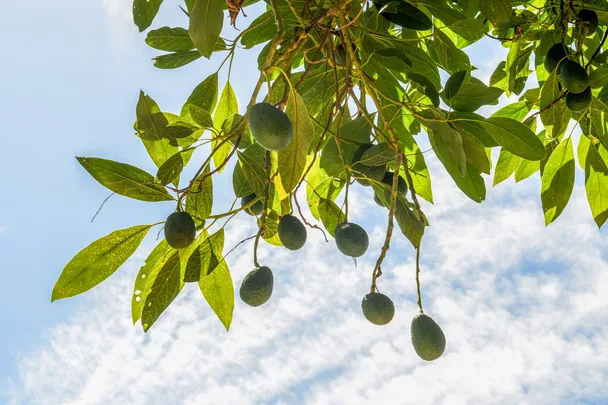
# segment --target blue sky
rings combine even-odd
[[[195,289],[187,289],[147,335],[130,324],[129,306],[133,278],[153,244],[157,233],[152,231],[135,256],[108,281],[82,297],[50,303],[51,289],[65,263],[88,243],[119,228],[162,221],[173,209],[171,204],[147,204],[114,196],[92,225],[89,220],[109,193],[85,173],[73,156],[98,156],[132,164],[154,173],[154,166],[132,130],[139,89],[154,97],[163,110],[177,112],[193,87],[215,69],[219,62],[202,60],[172,72],[155,69],[149,59],[156,55],[130,20],[130,0],[109,0],[48,2],[36,1],[5,3],[0,19],[6,62],[0,65],[0,112],[4,153],[1,164],[6,180],[0,204],[0,254],[3,259],[3,281],[0,285],[0,379],[0,401],[18,404],[175,403],[254,404],[360,404],[374,398],[376,403],[461,404],[599,404],[608,402],[608,345],[608,265],[604,256],[605,236],[595,228],[581,186],[582,172],[577,171],[577,188],[568,208],[551,228],[544,229],[537,176],[515,186],[512,180],[490,189],[487,201],[478,206],[460,195],[434,158],[428,157],[437,203],[425,206],[432,225],[425,240],[423,282],[427,311],[442,325],[449,341],[445,356],[435,363],[421,363],[409,343],[409,321],[416,311],[412,251],[403,237],[396,237],[380,286],[398,305],[395,320],[385,328],[377,328],[363,321],[358,305],[369,284],[369,271],[381,244],[386,221],[383,211],[374,206],[369,189],[355,189],[351,213],[370,233],[372,247],[356,268],[313,231],[306,249],[295,254],[263,246],[261,257],[276,264],[277,286],[271,302],[256,311],[237,302],[232,332],[226,334]],[[257,52],[238,53],[231,81],[241,101],[247,100],[254,83],[253,59]],[[472,60],[480,69],[478,76],[486,81],[503,53],[482,43],[473,47]],[[229,261],[236,286],[251,267],[251,245],[233,253]],[[154,26],[187,24],[175,2],[166,2]],[[255,232],[250,216],[236,217],[226,247]],[[218,180],[214,191],[231,202],[231,189]],[[256,13],[257,7],[238,22],[242,28]]]

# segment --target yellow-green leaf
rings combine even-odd
[[[53,289],[51,301],[75,296],[89,290],[109,277],[133,254],[151,227],[151,225],[142,225],[116,231],[94,242],[76,254],[63,270]]]
[[[227,82],[222,92],[213,118],[214,126],[220,135],[223,135],[222,129],[222,125],[227,118],[238,113],[238,103],[235,92],[229,82]],[[219,149],[214,153],[213,158],[214,164],[216,168],[220,167],[229,154],[232,148],[232,144],[229,142],[224,142],[220,147],[221,141],[215,133],[212,142],[212,149]],[[219,172],[223,170],[224,166]]]
[[[608,168],[602,157],[594,145],[589,145],[587,155],[585,162],[585,183],[586,193],[595,222],[601,228],[608,218]]]
[[[141,317],[144,303],[150,287],[149,281],[153,279],[152,274],[158,274],[159,269],[168,257],[168,252],[172,250],[164,238],[152,251],[146,259],[144,265],[141,267],[135,280],[132,301],[132,318],[134,325]]]
[[[571,137],[568,137],[560,142],[560,143],[550,156],[542,174],[541,200],[545,217],[545,222],[547,226],[554,221],[562,212],[566,206],[570,198],[574,186],[575,174],[575,169],[574,154]]]
[[[181,289],[181,272],[179,251],[175,251],[163,264],[154,280],[153,280],[148,294],[144,297],[145,301],[142,313],[142,327],[146,333],[155,322],[177,296]]]

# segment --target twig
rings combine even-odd
[[[91,224],[98,215],[104,206],[105,204],[109,199],[111,197],[116,194],[113,192],[105,199],[95,214],[91,220]]]

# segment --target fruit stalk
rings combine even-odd
[[[266,181],[264,191],[264,202],[263,209],[260,221],[260,226],[254,242],[254,264],[256,268],[260,267],[257,254],[259,244],[259,240],[265,231],[266,227],[266,223],[268,208],[269,195],[269,191],[271,180],[271,152],[266,150],[265,157]]]
[[[420,313],[424,313],[422,305],[422,301],[420,285],[420,277],[419,279],[420,271],[420,245],[416,247],[416,275],[417,295],[418,297],[417,302],[420,312]]]

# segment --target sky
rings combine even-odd
[[[0,27],[7,62],[0,64],[0,134],[5,152],[0,161],[6,188],[0,197],[0,256],[3,260],[0,308],[0,403],[13,404],[351,404],[483,405],[488,404],[606,404],[608,398],[608,271],[605,234],[594,225],[585,196],[582,170],[577,166],[577,184],[570,203],[556,223],[545,229],[540,201],[540,180],[538,174],[516,185],[512,179],[492,189],[488,178],[488,199],[480,205],[469,200],[453,184],[435,157],[427,154],[436,203],[423,206],[432,226],[426,230],[422,251],[422,287],[425,311],[440,324],[447,337],[447,350],[439,360],[427,364],[416,356],[409,338],[410,319],[417,313],[413,249],[401,234],[395,236],[378,287],[396,303],[395,320],[381,328],[364,320],[359,303],[369,288],[372,267],[383,243],[387,213],[373,203],[371,189],[353,187],[349,217],[369,230],[371,245],[356,267],[317,232],[309,229],[307,246],[297,253],[261,244],[260,262],[270,264],[275,274],[275,290],[269,303],[250,309],[237,298],[231,332],[226,332],[195,286],[188,285],[147,334],[131,323],[130,306],[134,276],[157,240],[153,230],[131,259],[105,282],[82,296],[50,303],[51,290],[64,265],[84,246],[116,229],[161,221],[175,208],[169,203],[144,203],[117,196],[111,198],[93,224],[90,220],[109,193],[81,168],[74,156],[102,157],[132,164],[154,173],[156,169],[133,132],[135,106],[140,88],[155,99],[164,111],[178,112],[191,90],[218,66],[219,59],[201,60],[172,72],[155,69],[150,59],[155,55],[131,21],[129,0],[106,0],[49,2],[34,0],[27,2],[1,2]],[[237,53],[231,80],[243,109],[253,87],[252,61],[258,49]],[[478,77],[486,82],[505,51],[482,41],[469,49]],[[236,289],[252,267],[252,243],[240,247],[227,258]],[[242,213],[228,226],[226,248],[255,233],[254,219]],[[166,1],[153,27],[187,24],[175,1]],[[227,172],[214,183],[218,201],[232,201]],[[255,5],[237,24],[243,29],[261,8]],[[197,151],[191,160],[202,161],[206,151]]]

